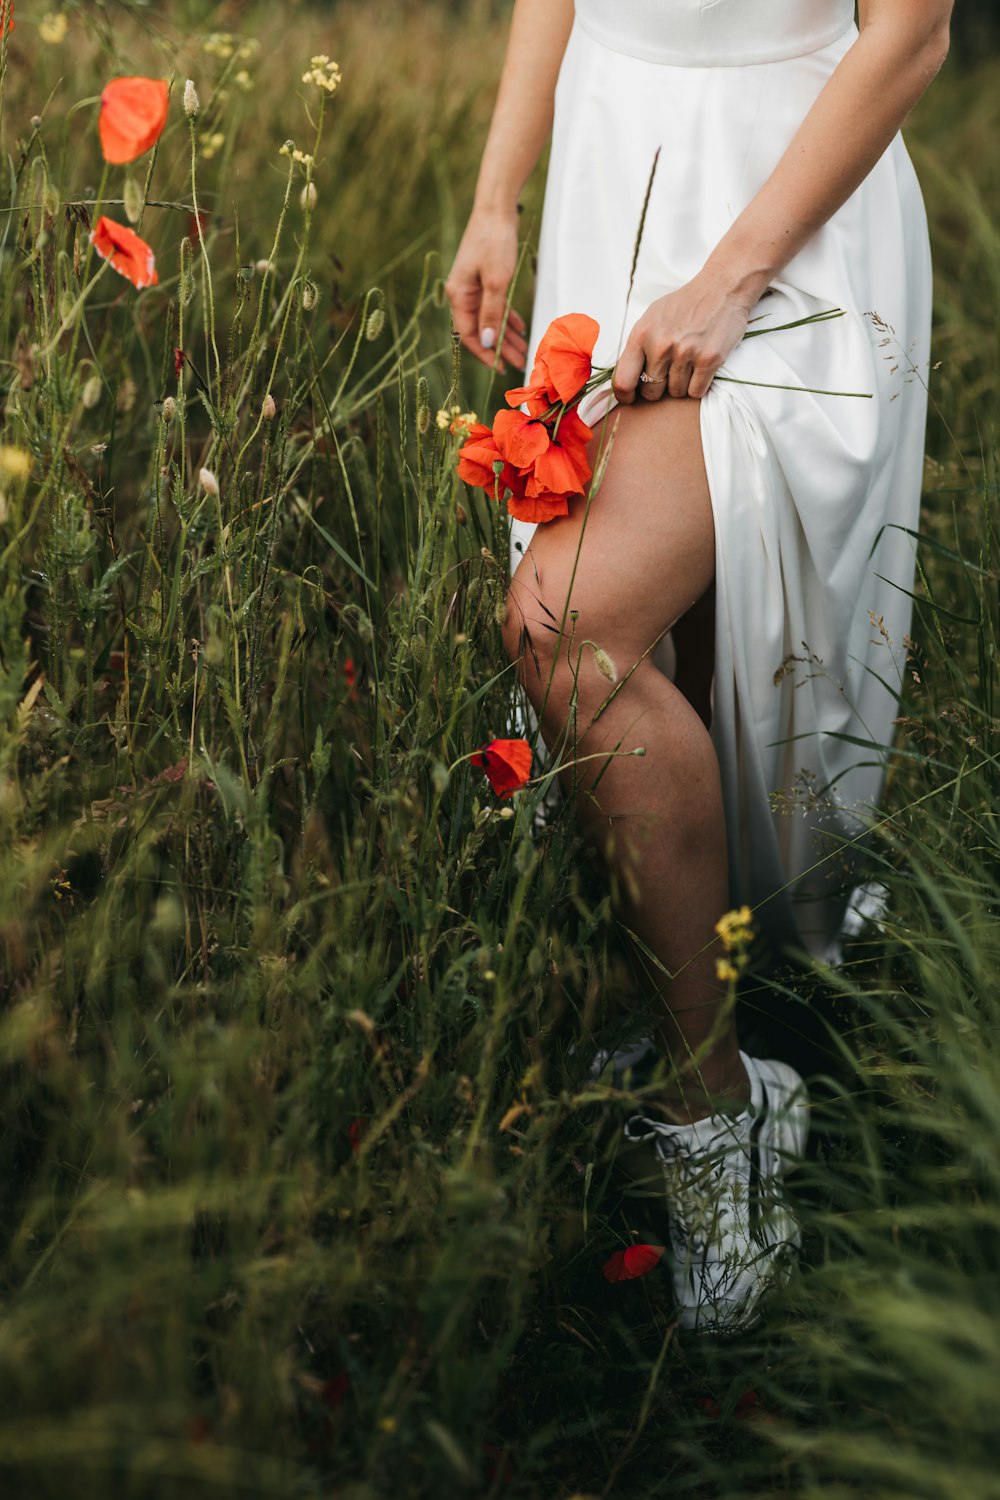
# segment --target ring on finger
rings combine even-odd
[[[644,384],[660,385],[667,383],[668,377],[657,378],[651,377],[644,369],[639,376],[639,381]]]

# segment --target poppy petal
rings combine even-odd
[[[604,1264],[602,1268],[603,1275],[609,1282],[616,1283],[641,1277],[650,1273],[656,1267],[664,1252],[664,1247],[644,1244],[635,1244],[613,1253]]]
[[[568,496],[564,495],[555,495],[545,492],[535,496],[521,495],[512,492],[507,503],[508,514],[514,518],[532,524],[540,524],[569,514]]]
[[[592,372],[591,358],[600,328],[594,319],[584,314],[568,314],[553,321],[540,342],[531,379],[533,385],[538,380],[544,382],[550,396],[561,401],[569,401],[581,390]]]
[[[167,81],[138,76],[115,78],[102,91],[98,124],[102,150],[106,161],[113,164],[124,164],[132,161],[152,147],[159,138],[166,123],[169,101],[169,90]]]
[[[91,235],[91,240],[97,253],[111,264],[113,268],[140,289],[157,284],[158,280],[154,254],[150,246],[131,229],[101,215]]]
[[[523,739],[494,740],[483,746],[480,752],[470,758],[471,764],[485,769],[487,777],[494,791],[501,797],[509,797],[529,780],[532,766],[532,750],[527,741]]]
[[[546,451],[551,441],[550,433],[544,424],[519,411],[499,411],[494,422],[494,435],[497,446],[502,456],[516,467],[523,468],[532,465],[538,457]]]

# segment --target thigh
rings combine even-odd
[[[633,663],[703,595],[715,576],[714,521],[700,437],[700,404],[696,399],[667,399],[614,410],[596,432],[590,448],[596,474],[592,497],[570,500],[570,515],[537,526],[511,585],[512,601],[537,646],[552,641],[561,622],[564,636],[591,640],[612,654],[628,656],[618,671]],[[579,612],[574,628],[568,611]]]

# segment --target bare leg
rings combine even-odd
[[[714,671],[715,641],[715,580],[695,604],[676,622],[671,631],[676,657],[676,666],[673,679],[676,687],[681,691],[698,713],[707,729],[711,724],[711,688]]]
[[[749,1094],[732,1018],[720,1014],[726,988],[715,978],[715,961],[722,951],[713,926],[728,904],[726,844],[718,762],[704,719],[681,691],[653,666],[648,654],[663,632],[705,595],[714,578],[714,524],[700,440],[698,401],[668,399],[613,412],[614,442],[606,471],[592,502],[571,501],[571,514],[538,528],[510,586],[504,640],[537,713],[546,745],[566,761],[606,752],[559,773],[584,828],[604,853],[623,920],[653,952],[662,970],[646,963],[664,1001],[659,1043],[679,1065],[715,1034],[715,1042],[699,1066],[701,1086],[688,1069],[664,1103],[680,1118],[700,1118],[721,1101],[727,1108],[742,1109]],[[618,684],[601,673],[596,646],[612,660]],[[644,746],[643,758],[607,752],[631,750]]]

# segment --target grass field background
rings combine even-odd
[[[418,1496],[674,1496],[985,1500],[998,1494],[1000,1144],[996,457],[1000,89],[988,12],[967,11],[967,35],[905,131],[928,204],[935,260],[936,322],[918,599],[894,765],[869,872],[889,890],[884,928],[863,930],[838,971],[754,966],[739,996],[744,1029],[807,1066],[817,1102],[811,1155],[798,1190],[804,1267],[760,1329],[724,1345],[678,1335],[664,1272],[612,1286],[600,1266],[630,1239],[663,1237],[654,1206],[623,1197],[614,1168],[615,1127],[636,1101],[589,1087],[577,1044],[634,1009],[635,980],[599,866],[563,807],[536,819],[544,778],[502,803],[467,758],[484,740],[514,732],[514,678],[498,635],[507,575],[506,524],[490,502],[459,487],[439,406],[492,412],[499,385],[454,352],[441,283],[462,230],[502,55],[506,6],[397,3],[74,5],[54,14],[20,3],[4,46],[0,212],[0,1491],[5,1497]],[[112,75],[173,76],[171,119],[153,158],[103,172],[96,100]],[[96,199],[155,246],[160,284],[139,294],[96,264],[86,248]],[[301,76],[317,52],[338,60],[344,83],[326,103]],[[525,194],[525,238],[537,234],[540,180]],[[190,129],[179,96],[190,76],[202,105]],[[530,307],[530,255],[515,300]],[[289,139],[314,166],[280,153]]]

